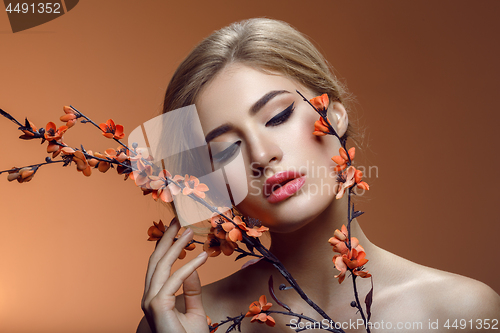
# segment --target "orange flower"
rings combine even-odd
[[[64,105],[63,110],[65,113],[65,115],[61,116],[60,119],[61,121],[66,122],[66,126],[69,128],[71,128],[75,124],[77,119],[79,115],[79,113],[69,106],[65,106]]]
[[[356,171],[355,167],[351,166],[346,170],[346,171],[338,176],[339,183],[338,190],[336,195],[336,199],[338,199],[342,198],[346,189],[352,186],[355,182],[355,175]]]
[[[154,170],[152,165],[146,162],[154,160],[150,154],[147,148],[135,148],[134,151],[127,150],[127,157],[131,164],[133,172],[129,174],[131,179],[135,181],[136,185],[140,187],[144,195],[154,193],[150,186],[151,178],[148,178],[153,175]]]
[[[151,177],[153,173],[153,169],[151,165],[149,164],[144,163],[141,159],[136,162],[136,170],[132,173],[130,174],[130,178],[134,180],[136,185],[137,186],[146,189],[150,189],[149,184],[151,181],[150,175]]]
[[[166,227],[160,219],[158,223],[153,221],[153,226],[150,226],[148,230],[148,237],[149,235],[148,241],[159,241],[163,236],[166,231]],[[184,249],[182,249],[180,255],[179,253],[178,259],[184,259],[186,256],[186,250],[192,251],[196,247],[195,243],[192,243],[187,245]],[[178,240],[174,239],[174,242]],[[176,219],[175,216],[174,219]]]
[[[272,305],[272,303],[268,303],[265,295],[262,295],[259,300],[254,302],[249,306],[249,310],[246,314],[245,317],[253,316],[250,322],[258,321],[261,323],[265,323],[273,328],[275,325],[275,320],[270,316],[261,311],[267,311]]]
[[[353,270],[353,274],[361,277],[366,278],[372,275],[367,272],[362,270],[363,267],[369,260],[365,258],[366,254],[362,246],[358,245],[357,247],[352,249],[349,253],[349,255],[345,257],[347,258],[343,258],[347,266],[352,270]]]
[[[181,250],[181,252],[178,257],[178,259],[182,259],[181,260],[185,258],[187,254],[186,250],[191,251],[195,249],[196,248],[196,244],[194,243],[190,243],[192,244],[188,244],[185,248]],[[174,242],[176,241],[175,239]]]
[[[44,137],[40,133],[35,125],[30,121],[26,119],[26,121],[25,126],[20,127],[19,129],[21,129],[24,133],[23,135],[19,136],[20,139],[29,140]]]
[[[47,153],[52,153],[52,158],[54,158],[58,156],[60,154],[61,150],[64,147],[61,145],[65,145],[60,138],[59,140],[55,141],[56,140],[49,141],[47,148]]]
[[[343,260],[342,256],[338,255],[336,255],[333,257],[333,261],[335,265],[336,269],[340,271],[340,273],[333,277],[338,278],[339,285],[340,284],[341,284],[345,278],[345,275],[347,271],[347,267]]]
[[[325,93],[320,96],[315,97],[309,101],[318,111],[323,111],[327,109],[329,105],[329,99],[327,94]]]
[[[119,146],[116,150],[112,148],[106,149],[105,152],[106,156],[112,159],[114,159],[121,163],[128,159],[128,157],[126,153],[126,148],[120,147]]]
[[[328,241],[333,247],[333,251],[342,254],[347,254],[349,249],[348,249],[347,245],[348,237],[348,231],[345,225],[342,225],[341,230],[337,229],[336,229],[334,233],[334,237],[331,237]],[[351,248],[356,248],[359,244],[359,240],[355,237],[351,237]]]
[[[213,232],[217,238],[223,239],[234,242],[242,240],[242,232],[240,231],[245,231],[248,236],[253,237],[258,237],[262,236],[263,232],[270,230],[263,226],[250,228],[246,226],[246,225],[239,216],[233,218],[233,222],[237,224],[238,228],[236,228],[234,224],[230,222],[225,222],[221,224],[215,228],[211,228],[211,232]]]
[[[63,134],[67,131],[68,127],[66,126],[62,126],[57,129],[55,123],[51,122],[49,122],[46,126],[44,136],[46,140],[50,141],[54,140],[55,141],[61,140]]]
[[[238,246],[237,244],[229,240],[217,238],[213,233],[209,233],[203,247],[204,251],[207,252],[210,257],[214,257],[219,256],[221,252],[227,256],[231,255]]]
[[[99,126],[103,132],[102,134],[106,137],[109,138],[113,138],[119,140],[123,138],[125,134],[123,132],[124,129],[122,125],[115,125],[114,120],[110,119],[105,123],[101,123]]]
[[[98,159],[89,159],[88,163],[93,167],[97,167],[100,172],[104,173],[108,171],[111,166],[110,162],[97,160]],[[92,155],[98,158],[106,160],[110,158],[109,157],[105,155],[98,152],[91,153],[93,152],[89,151],[87,153]]]
[[[184,178],[184,182],[185,186],[181,192],[185,195],[189,195],[192,193],[198,197],[201,198],[205,198],[205,192],[209,190],[208,186],[204,183],[200,183],[198,178],[194,176],[186,174]]]
[[[210,325],[210,333],[216,332],[218,329],[219,328],[214,326],[217,326],[219,324],[217,323],[212,324],[212,322],[210,318],[211,317],[206,316],[207,318],[207,323],[209,327]],[[212,327],[216,327],[214,328]]]
[[[333,246],[333,251],[341,254],[335,255],[332,261],[334,262],[335,266],[340,272],[340,273],[334,277],[339,279],[339,284],[343,282],[347,270],[351,271],[355,275],[365,278],[372,276],[367,272],[362,270],[362,266],[369,261],[365,258],[366,254],[363,247],[359,243],[358,239],[355,237],[351,237],[351,249],[349,249],[347,245],[348,241],[348,231],[345,225],[342,225],[341,230],[336,229],[334,233],[334,237],[330,238],[328,242]]]
[[[226,240],[234,242],[242,240],[242,236],[241,229],[244,229],[246,227],[244,223],[240,217],[238,216],[237,216],[233,218],[234,224],[235,222],[238,227],[237,227],[231,222],[225,222],[221,224],[222,229],[226,232],[225,238]]]
[[[349,161],[349,159],[347,153],[343,147],[339,147],[339,152],[340,156],[338,155],[331,158],[334,162],[338,164],[335,168],[334,170],[336,171],[340,171],[346,168]],[[348,152],[351,161],[351,163],[355,156],[355,147],[351,147]]]
[[[158,223],[153,221],[154,225],[149,227],[148,232],[148,237],[149,235],[148,241],[157,241],[161,239],[164,234],[166,230],[165,226],[161,220],[161,218]]]
[[[151,161],[154,159],[153,158],[149,153],[148,148],[135,148],[135,151],[131,152],[130,150],[127,150],[127,153],[129,160],[134,161],[140,160],[143,159],[147,161]]]
[[[326,117],[326,111],[329,105],[329,99],[327,94],[323,94],[323,95],[315,97],[309,101],[320,113]],[[331,122],[327,118],[328,124],[322,116],[320,116],[319,120],[315,122],[313,134],[317,136],[323,136],[329,134],[330,132],[328,125],[329,123],[331,127]]]
[[[219,214],[213,211],[210,222],[212,226],[214,228],[223,223],[228,221],[223,217]],[[222,214],[231,219],[232,219],[234,215],[233,214],[231,208],[227,207],[217,207],[218,211]]]
[[[313,134],[317,136],[322,136],[326,135],[331,132],[330,131],[328,126],[323,117],[320,116],[319,120],[314,123],[314,129]],[[327,119],[329,124],[331,125],[331,124],[330,120]]]
[[[333,257],[333,262],[335,263],[335,267],[341,272],[334,277],[339,279],[339,285],[345,278],[345,274],[348,270],[352,272],[352,274],[356,275],[362,278],[367,278],[371,276],[371,274],[363,270],[363,265],[369,261],[364,257],[366,256],[365,249],[360,245],[358,241],[355,237],[351,237],[351,249],[349,250],[346,245],[345,249],[342,249],[342,254],[338,254]]]
[[[123,147],[118,147],[116,150],[112,148],[107,149],[103,152],[107,155],[105,157],[109,160],[115,160],[120,163],[116,168],[118,175],[125,174],[125,181],[132,172],[131,164],[126,153],[128,149]],[[102,166],[99,162],[100,167],[104,170],[106,170],[101,172],[107,172],[109,162],[103,162]]]
[[[346,171],[339,175],[338,179],[340,184],[338,189],[336,198],[338,199],[342,198],[344,193],[345,189],[352,186],[356,184],[357,187],[365,190],[369,190],[369,186],[366,182],[362,181],[363,172],[359,170],[352,166],[349,166]],[[340,156],[334,156],[331,158],[334,162],[338,164],[334,170],[339,172],[347,167],[348,159],[347,153],[344,148],[341,147],[339,150]],[[353,147],[349,149],[349,156],[352,162],[355,156],[355,148]]]
[[[38,168],[33,167],[29,167],[19,168],[13,167],[11,171],[8,171],[8,176],[7,178],[9,182],[14,181],[12,180],[17,180],[19,183],[28,182],[34,177],[34,175]]]
[[[242,240],[242,231],[246,232],[248,236],[255,237],[260,237],[262,233],[269,230],[267,227],[261,226],[254,226],[251,228],[249,228],[240,216],[234,216],[230,208],[226,207],[218,207],[219,212],[220,212],[228,218],[233,220],[234,224],[215,212],[212,214],[211,221],[212,228],[210,230],[217,238],[226,240],[234,242]],[[236,229],[235,223],[238,227]]]
[[[210,232],[214,234],[217,238],[222,239],[226,239],[226,232],[222,226],[224,223],[228,223],[232,224],[218,213],[214,212],[212,215],[210,222],[212,227],[211,226]],[[230,208],[226,207],[218,207],[218,211],[230,219],[233,219],[233,214]]]
[[[68,127],[66,126],[62,126],[57,129],[56,130],[56,126],[53,122],[49,122],[46,127],[44,137],[49,142],[47,148],[47,153],[52,153],[52,158],[56,157],[60,154],[63,147],[61,144],[66,145],[62,141],[62,135],[67,131]]]
[[[245,231],[246,231],[247,235],[253,237],[258,237],[262,236],[263,232],[265,232],[269,230],[270,229],[266,227],[261,225],[260,221],[257,219],[250,218],[246,218],[242,225],[238,226]]]
[[[66,156],[71,157],[72,161],[75,162],[78,171],[82,172],[87,177],[91,175],[91,167],[88,163],[86,158],[83,152],[81,151],[76,151],[70,147],[62,147],[61,152]]]
[[[339,284],[343,282],[347,270],[351,271],[354,275],[359,276],[362,278],[367,278],[371,276],[367,271],[363,271],[363,266],[369,261],[365,258],[366,254],[362,246],[358,244],[355,248],[351,241],[351,249],[346,254],[338,255],[334,255],[333,260],[335,267],[341,272],[334,278],[339,278]]]
[[[230,208],[226,207],[218,207],[219,212],[233,221],[231,222],[224,218],[222,215],[215,213],[212,214],[211,221],[212,228],[210,230],[217,238],[228,241],[234,242],[242,240],[242,235],[241,230],[245,225],[240,216],[236,216],[235,218]],[[237,224],[239,228],[235,227],[233,222]]]
[[[75,151],[74,153],[73,160],[76,164],[77,166],[77,170],[82,172],[87,177],[91,175],[91,168],[86,159],[85,155],[80,151]]]
[[[88,157],[87,160],[88,164],[92,167],[96,167],[100,161],[94,158],[90,157]],[[99,157],[100,154],[101,156],[103,155],[97,152],[95,153],[90,150],[87,150],[87,154],[90,155],[94,156]]]
[[[173,195],[177,195],[180,191],[180,187],[174,184],[168,182],[167,178],[171,178],[173,181],[177,182],[179,180],[184,179],[179,175],[177,175],[172,179],[172,175],[166,170],[164,169],[156,176],[149,176],[150,180],[149,185],[154,190],[152,193],[153,199],[157,200],[160,199],[165,202],[173,202]]]
[[[105,150],[105,153],[108,159],[113,159],[122,164],[118,165],[117,165],[116,169],[118,174],[125,174],[125,176],[124,180],[127,180],[129,176],[132,172],[133,171],[131,165],[130,161],[128,160],[127,149],[123,147],[118,147],[116,150],[112,148]]]
[[[127,180],[132,172],[133,170],[131,166],[131,164],[129,160],[125,160],[122,164],[117,166],[116,169],[118,174],[120,175],[124,174],[124,180]]]
[[[355,182],[357,183],[357,187],[365,190],[369,190],[369,186],[366,182],[362,181],[363,172],[359,171],[361,170],[356,170],[355,175]]]

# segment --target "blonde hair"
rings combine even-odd
[[[335,76],[327,61],[307,37],[285,22],[266,18],[254,18],[234,23],[213,33],[198,44],[177,68],[166,90],[162,113],[166,113],[195,103],[198,96],[202,89],[227,65],[238,62],[267,73],[281,74],[294,80],[318,94],[326,93],[331,101],[339,101],[345,105],[348,96],[346,90]],[[343,139],[352,136],[352,126],[350,122]],[[169,138],[168,144],[184,145],[182,142],[174,142]],[[171,203],[173,212],[177,216],[175,205]],[[193,167],[196,163],[190,164],[183,167]],[[174,138],[180,141],[184,138]],[[176,166],[183,170],[182,166]]]

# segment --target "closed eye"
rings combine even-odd
[[[271,126],[276,126],[288,120],[289,116],[290,117],[294,110],[294,102],[290,105],[284,110],[270,120],[265,124],[266,127]]]
[[[241,141],[237,141],[229,146],[228,148],[212,156],[214,163],[220,163],[228,159],[235,154],[241,144]]]
[[[237,141],[229,146],[228,148],[212,156],[214,163],[219,163],[224,162],[230,158],[235,155],[241,144],[241,141]],[[265,124],[266,127],[279,125],[287,121],[293,112],[295,108],[294,107],[294,102],[284,110],[270,120]]]

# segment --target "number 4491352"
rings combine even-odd
[[[61,4],[59,3],[48,3],[40,2],[35,5],[34,3],[29,4],[27,3],[15,3],[14,8],[12,2],[9,2],[5,10],[10,13],[14,12],[19,13],[25,13],[32,12],[30,13],[61,14],[60,10]]]
[[[475,321],[471,319],[470,320],[460,319],[461,320],[456,319],[451,323],[449,318],[445,323],[444,327],[448,329],[487,329],[498,330],[499,328],[498,324],[499,320],[497,319],[476,319]]]

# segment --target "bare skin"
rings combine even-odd
[[[353,235],[357,237],[371,256],[368,266],[375,286],[371,322],[388,325],[390,322],[394,328],[398,323],[411,324],[414,329],[402,329],[393,331],[404,332],[426,331],[431,323],[439,322],[437,332],[450,332],[443,326],[449,318],[450,324],[456,319],[472,320],[476,326],[478,320],[500,318],[500,297],[489,287],[478,281],[454,274],[419,265],[388,252],[370,243],[362,233],[357,223],[353,223]],[[319,321],[323,319],[312,309],[292,290],[281,291],[277,290],[278,284],[286,282],[272,265],[261,262],[239,271],[221,280],[198,289],[194,293],[201,292],[203,305],[207,315],[215,321],[238,315],[248,310],[248,305],[263,294],[268,295],[267,284],[270,274],[274,279],[276,292],[281,301],[288,305],[297,313],[302,313]],[[296,272],[290,270],[307,294],[338,323],[356,322],[360,317],[349,304],[354,298],[351,278],[347,278],[340,286],[332,276],[337,273],[329,260],[324,260],[327,265],[321,264],[321,260],[304,256],[310,261],[309,270],[302,269]],[[246,318],[242,325],[242,332],[291,332],[284,324],[290,324],[291,316],[273,315],[277,326],[272,328],[260,323],[250,323],[250,318]],[[359,296],[363,299],[370,287],[370,280],[357,278]],[[183,294],[175,299],[176,307],[180,313],[185,313],[185,300]],[[144,317],[138,329],[139,333],[151,332]],[[291,256],[300,261],[301,253],[290,248]],[[274,303],[271,310],[286,311]],[[361,329],[343,329],[347,332],[361,332],[365,330]],[[390,330],[373,328],[371,332],[385,332]],[[482,330],[466,329],[462,332],[474,332]],[[328,257],[333,255],[327,243]],[[314,274],[316,278],[310,278],[310,274]],[[203,317],[200,322],[206,324]],[[318,274],[323,280],[318,281]],[[158,332],[171,332],[159,330]]]
[[[268,91],[284,90],[292,92],[296,89],[303,91],[308,99],[319,95],[282,76],[265,74],[240,64],[232,64],[222,71],[201,93],[197,107],[204,130],[210,131],[229,119],[234,120],[234,130],[222,135],[220,141],[242,141],[241,148],[247,167],[254,163],[260,168],[270,168],[275,172],[299,165],[305,159],[315,159],[317,164],[332,168],[331,153],[323,159],[323,151],[337,151],[340,146],[337,138],[311,137],[311,126],[318,117],[301,99],[290,93],[280,95],[256,117],[246,114],[252,104]],[[321,321],[321,317],[292,290],[279,291],[276,286],[286,282],[271,264],[261,261],[207,286],[201,287],[196,269],[207,261],[206,256],[195,258],[171,275],[170,269],[184,245],[192,238],[191,234],[172,245],[172,239],[179,229],[177,224],[170,227],[152,255],[149,264],[143,301],[145,315],[136,332],[207,333],[206,314],[215,322],[247,312],[249,304],[265,294],[273,305],[271,310],[284,311],[269,296],[267,281],[273,275],[276,292],[281,301],[291,307],[293,311]],[[451,325],[455,319],[472,320],[475,328],[477,319],[500,319],[500,296],[483,283],[468,278],[422,266],[399,257],[376,246],[365,235],[355,219],[352,224],[352,236],[357,237],[366,251],[369,261],[366,267],[373,276],[374,292],[371,322],[379,325],[372,328],[371,332],[420,332],[431,331],[428,324],[438,322],[437,332],[450,332],[443,326],[448,318]],[[261,196],[250,196],[237,207],[243,214],[260,218],[270,229],[272,241],[271,252],[276,255],[298,282],[307,295],[337,322],[344,323],[344,332],[364,332],[363,327],[354,328],[348,325],[349,321],[356,323],[360,317],[350,305],[353,297],[352,277],[347,277],[341,285],[334,277],[338,273],[331,261],[334,254],[326,240],[346,222],[347,197],[337,200],[334,195],[307,196],[297,193],[278,205],[269,203]],[[247,317],[242,324],[242,332],[294,332],[284,324],[290,324],[291,317],[275,314],[276,327],[272,328],[260,323],[251,323]],[[328,116],[337,132],[342,135],[347,127],[347,116],[342,104],[335,102],[330,105]],[[297,109],[288,121],[279,127],[264,126],[267,120],[293,102]],[[356,278],[361,303],[371,286],[370,279]],[[308,184],[318,183],[321,178],[308,174]],[[174,293],[182,286],[185,290],[183,295],[175,297]],[[470,326],[461,332],[476,332]],[[284,135],[292,129],[295,136]],[[398,323],[411,326],[397,328]],[[247,171],[250,178],[252,174],[249,166]],[[258,181],[266,181],[264,176]]]

